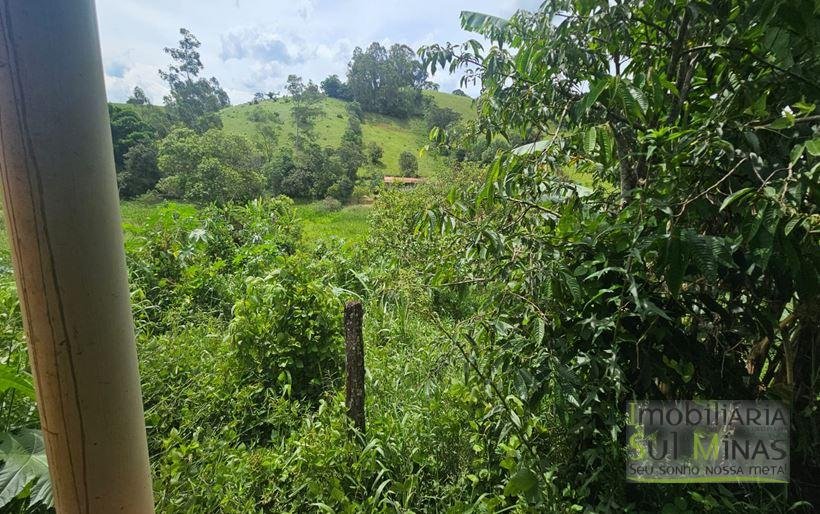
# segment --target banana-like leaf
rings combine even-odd
[[[507,27],[508,21],[502,18],[482,13],[470,11],[461,11],[461,26],[466,30],[482,34],[503,29]]]
[[[50,507],[53,502],[51,485],[43,438],[40,430],[24,429],[14,433],[5,433],[0,436],[0,458],[3,462],[0,472],[0,509],[24,492],[29,498],[29,505],[44,504]]]

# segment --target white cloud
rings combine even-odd
[[[315,45],[308,45],[300,36],[293,34],[280,34],[276,31],[262,27],[252,27],[234,30],[221,35],[222,48],[220,54],[221,59],[225,61],[231,59],[250,59],[263,62],[274,62],[291,65],[302,63],[313,57]]]
[[[412,48],[435,42],[460,42],[475,36],[460,30],[459,11],[468,9],[506,16],[521,8],[536,9],[541,0],[417,0],[413,1],[329,0],[180,0],[173,2],[162,0],[97,0],[99,22],[109,99],[123,102],[135,85],[142,87],[157,104],[167,92],[156,71],[170,62],[162,47],[177,45],[179,27],[189,28],[203,44],[200,50],[206,77],[216,76],[235,104],[249,100],[254,91],[280,90],[288,74],[293,73],[318,82],[330,74],[345,75],[347,63],[355,46],[367,47],[371,41],[408,43]],[[450,91],[458,86],[459,78],[439,73],[432,80],[441,84],[441,90]],[[475,94],[478,88],[473,87],[468,92]]]
[[[315,8],[311,0],[300,0],[296,2],[297,8],[297,13],[302,20],[306,20],[310,18],[314,12]]]
[[[105,79],[107,92],[109,100],[114,101],[124,101],[129,97],[136,86],[141,87],[149,98],[153,104],[161,104],[163,97],[168,91],[166,86],[159,78],[157,73],[158,68],[151,64],[140,63],[130,64],[121,76],[116,76],[106,72]]]

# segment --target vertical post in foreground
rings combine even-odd
[[[11,246],[57,512],[61,514],[146,513],[154,512],[144,421],[108,117],[95,12],[93,0],[0,0],[0,176],[3,188],[4,213]]]
[[[346,365],[346,404],[348,415],[352,420],[356,428],[363,433],[365,432],[365,400],[364,377],[365,373],[364,360],[364,350],[362,332],[363,308],[360,301],[348,301],[345,306],[344,314]]]

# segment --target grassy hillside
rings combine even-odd
[[[404,120],[366,112],[362,126],[365,145],[373,141],[383,147],[384,152],[382,173],[388,175],[399,175],[398,159],[403,150],[418,154],[418,150],[428,142],[428,134],[424,120],[420,117]],[[256,134],[255,124],[248,118],[255,109],[261,109],[278,114],[283,123],[280,135],[280,145],[290,145],[294,129],[291,113],[292,105],[289,98],[281,98],[275,101],[266,100],[256,105],[247,104],[233,105],[220,112],[224,130],[254,138]],[[316,122],[316,132],[322,145],[335,146],[339,144],[347,123],[346,103],[336,99],[326,98],[320,103],[326,114]],[[424,94],[432,98],[439,107],[452,109],[460,114],[465,119],[475,118],[473,102],[471,98],[441,92],[425,91]],[[443,165],[434,155],[419,156],[419,174],[428,177]],[[147,120],[160,116],[163,108],[159,106],[136,106],[125,104],[115,104],[121,107],[133,109]],[[360,172],[362,176],[368,173]]]
[[[475,108],[473,104],[473,99],[468,97],[456,95],[448,93],[435,91],[426,91],[425,95],[432,97],[437,105],[441,108],[449,108],[460,114],[463,119],[470,119],[475,118]]]
[[[399,174],[398,161],[401,152],[406,151],[416,152],[427,143],[427,131],[423,118],[403,120],[366,112],[363,125],[364,143],[375,142],[384,148],[383,173],[389,175]],[[280,136],[280,145],[290,144],[290,138],[294,132],[293,122],[290,111],[292,105],[289,99],[285,98],[276,101],[266,100],[256,105],[244,104],[228,107],[221,112],[224,130],[253,137],[257,129],[248,117],[256,109],[278,113],[283,124]],[[347,115],[344,102],[336,99],[326,98],[321,103],[326,115],[316,122],[316,132],[322,145],[337,146],[347,125]],[[425,92],[441,107],[451,108],[466,118],[473,117],[472,99],[440,92]],[[442,165],[436,157],[428,155],[419,156],[419,171],[422,176],[430,175]]]

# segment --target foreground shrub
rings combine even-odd
[[[316,397],[324,385],[340,374],[340,357],[342,345],[342,305],[327,282],[316,276],[315,270],[305,264],[303,255],[297,255],[277,260],[277,268],[265,277],[247,278],[243,297],[236,302],[233,309],[233,317],[228,330],[230,339],[236,346],[238,363],[249,376],[270,388],[280,389],[297,397]]]
[[[338,199],[331,197],[327,197],[318,204],[318,209],[323,212],[336,212],[342,209],[342,203]]]
[[[184,322],[196,313],[206,313],[217,317],[228,318],[237,293],[242,290],[245,276],[265,274],[277,256],[294,252],[300,236],[292,201],[283,198],[256,200],[243,205],[212,206],[199,210],[189,205],[170,204],[159,209],[138,226],[127,224],[128,236],[126,246],[133,301],[138,328],[150,324],[154,330],[162,331]]]

